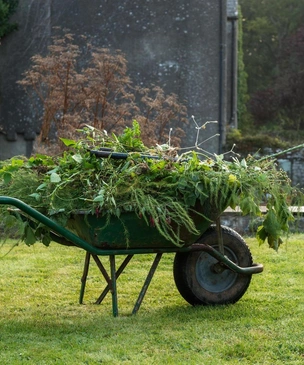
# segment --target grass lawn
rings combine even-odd
[[[0,247],[0,363],[5,365],[24,364],[91,364],[198,364],[202,365],[241,364],[304,364],[304,235],[293,235],[278,253],[264,246],[260,247],[252,237],[246,240],[251,248],[255,261],[264,264],[264,272],[253,276],[249,288],[241,300],[233,305],[217,307],[193,307],[186,303],[175,287],[172,272],[173,255],[166,254],[161,261],[139,312],[134,317],[130,314],[152,259],[152,255],[136,256],[118,280],[119,317],[113,318],[110,296],[100,305],[93,304],[104,287],[103,280],[95,265],[91,266],[83,305],[78,304],[78,300],[84,256],[84,252],[75,248],[67,248],[54,243],[48,248],[38,244],[31,247],[21,245],[5,255],[11,245],[7,244]],[[102,258],[106,263],[109,258]]]

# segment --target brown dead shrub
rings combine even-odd
[[[53,37],[53,43],[48,48],[48,52],[46,56],[37,55],[32,58],[33,65],[24,75],[23,80],[19,81],[33,99],[33,107],[38,96],[38,110],[42,107],[43,113],[41,117],[41,131],[36,143],[40,149],[54,154],[64,148],[58,137],[77,139],[77,130],[85,125],[91,125],[98,129],[104,129],[108,132],[120,133],[127,126],[131,126],[134,119],[140,124],[143,142],[148,146],[157,143],[165,143],[168,138],[170,128],[175,127],[171,142],[178,147],[184,134],[181,124],[187,122],[186,115],[186,107],[179,102],[175,94],[166,95],[161,87],[155,86],[144,88],[133,86],[132,82],[127,73],[127,61],[124,55],[118,50],[114,52],[108,49],[94,47],[90,44],[86,45],[89,54],[84,65],[82,55],[79,46],[74,43],[74,36],[67,32],[63,38]]]

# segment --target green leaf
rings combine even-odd
[[[16,167],[20,167],[24,165],[24,160],[18,159],[14,159],[16,158],[12,159],[12,166]]]
[[[34,233],[33,229],[30,227],[28,223],[27,222],[24,228],[24,237],[23,239],[26,244],[27,245],[29,246],[35,243],[37,240]]]
[[[51,241],[50,235],[48,234],[46,234],[42,236],[42,242],[45,246],[49,246]]]
[[[39,185],[36,190],[39,191],[40,190],[44,190],[47,185],[48,184],[44,183],[40,185]]]
[[[57,173],[53,172],[50,177],[50,181],[53,183],[57,183],[61,181],[61,179],[59,175]]]
[[[38,193],[33,193],[28,196],[35,198],[36,201],[40,201],[41,199],[41,195]]]
[[[11,173],[5,172],[3,176],[3,179],[5,184],[9,184],[12,179],[12,177]]]
[[[260,210],[259,207],[252,198],[251,196],[247,196],[247,197],[241,200],[240,203],[240,207],[244,215],[251,214],[255,215],[259,215],[260,214]]]
[[[62,138],[59,139],[64,143],[64,145],[68,147],[72,147],[76,145],[77,144],[75,140],[68,139]]]
[[[281,231],[281,226],[275,213],[273,210],[269,210],[266,215],[263,225],[269,236],[277,237],[280,235]]]
[[[279,237],[268,236],[268,243],[269,247],[275,250],[276,251],[278,251],[279,246],[283,243],[282,239]]]
[[[93,202],[104,202],[104,196],[102,195],[98,195],[98,196],[94,198]]]
[[[267,233],[264,227],[263,226],[259,226],[257,230],[256,237],[258,241],[259,245],[263,244],[265,241],[267,237]]]
[[[232,194],[229,200],[229,203],[228,203],[231,208],[234,209],[235,209],[238,203],[238,196],[236,194]]]
[[[76,154],[71,157],[78,163],[81,163],[83,160],[82,156],[80,154]]]
[[[57,214],[61,213],[65,211],[65,208],[61,208],[59,209],[50,209],[48,213],[49,213],[50,216],[55,215],[59,215]]]
[[[247,163],[245,159],[242,159],[241,162],[242,163],[240,163],[243,168],[247,169]]]
[[[98,194],[94,199],[93,202],[99,202],[103,203],[99,205],[102,205],[104,202],[104,193],[105,193],[103,189],[101,189]]]

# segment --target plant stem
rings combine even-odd
[[[300,144],[300,145],[295,146],[285,150],[281,151],[278,152],[267,156],[265,156],[258,160],[258,161],[262,161],[268,159],[279,156],[286,153],[293,151],[297,149],[304,148],[304,144]]]

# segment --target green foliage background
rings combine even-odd
[[[293,143],[299,143],[303,140],[304,118],[304,111],[302,99],[303,91],[303,80],[304,30],[303,23],[304,1],[294,0],[239,0],[241,10],[239,16],[240,23],[239,36],[239,101],[238,112],[239,126],[242,134],[256,134],[257,130],[262,134],[281,139]]]
[[[237,109],[239,125],[241,129],[246,129],[247,124],[248,122],[248,118],[247,103],[249,99],[247,83],[248,78],[248,74],[245,70],[244,58],[243,45],[243,28],[242,17],[243,19],[241,7],[239,5],[238,10],[239,17],[238,28],[238,84],[237,82],[238,98]]]
[[[10,18],[12,14],[16,11],[19,1],[20,0],[0,0],[0,39],[4,37],[4,36],[17,29],[17,24],[15,23],[10,23]]]

